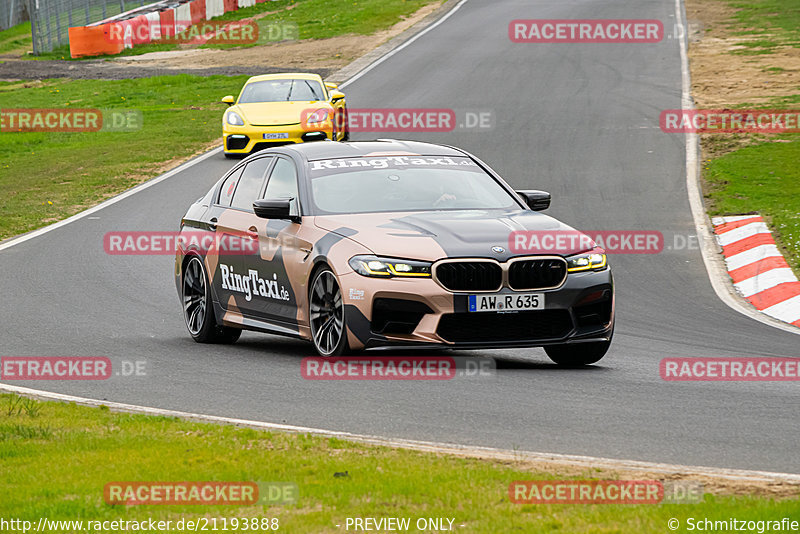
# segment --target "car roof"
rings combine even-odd
[[[269,80],[282,79],[301,79],[322,81],[322,77],[317,74],[309,73],[276,73],[274,74],[269,74],[254,76],[248,79],[246,83],[256,82]]]
[[[374,157],[407,155],[412,156],[468,156],[465,152],[452,147],[430,143],[389,139],[381,139],[373,141],[348,142],[320,141],[289,145],[279,147],[284,150],[290,150],[297,153],[306,160],[311,161],[338,158]]]

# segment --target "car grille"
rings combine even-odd
[[[538,259],[522,260],[511,263],[509,267],[508,278],[509,287],[515,290],[525,290],[549,288],[557,287],[561,285],[567,273],[567,268],[566,263],[563,259],[551,258]]]
[[[569,310],[539,310],[514,313],[462,313],[446,314],[441,317],[436,333],[443,339],[452,342],[497,342],[532,341],[550,339],[560,339],[568,335],[573,326]]]
[[[453,291],[485,291],[498,290],[502,283],[502,269],[498,263],[487,262],[464,261],[466,262],[452,262],[442,263],[437,266],[435,274],[438,281],[447,289]]]

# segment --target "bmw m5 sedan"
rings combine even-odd
[[[321,356],[335,356],[358,350],[399,347],[470,349],[542,346],[553,362],[569,366],[594,364],[606,354],[614,331],[614,285],[604,250],[578,231],[541,212],[550,206],[550,194],[536,190],[516,191],[485,163],[465,151],[451,147],[412,141],[383,140],[347,143],[331,141],[281,146],[256,153],[234,165],[183,217],[174,273],[188,331],[197,342],[234,343],[244,329],[308,339]],[[578,235],[579,239],[550,239]]]

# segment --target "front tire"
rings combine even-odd
[[[324,357],[339,356],[349,351],[343,299],[340,287],[334,274],[328,267],[324,267],[315,274],[309,290],[309,319],[312,341],[319,355]]]
[[[197,256],[192,256],[183,269],[182,296],[185,322],[191,336],[197,343],[211,343],[230,344],[235,342],[241,336],[241,329],[220,326],[217,322],[210,294],[208,279],[203,261]]]
[[[611,340],[606,341],[545,346],[544,349],[550,359],[560,366],[567,367],[581,367],[593,364],[599,361],[604,357],[610,346]]]

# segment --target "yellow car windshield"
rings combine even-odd
[[[240,104],[270,102],[301,101],[319,101],[324,100],[324,92],[322,86],[318,81],[302,79],[277,79],[254,82],[247,84],[243,90],[238,102]]]

